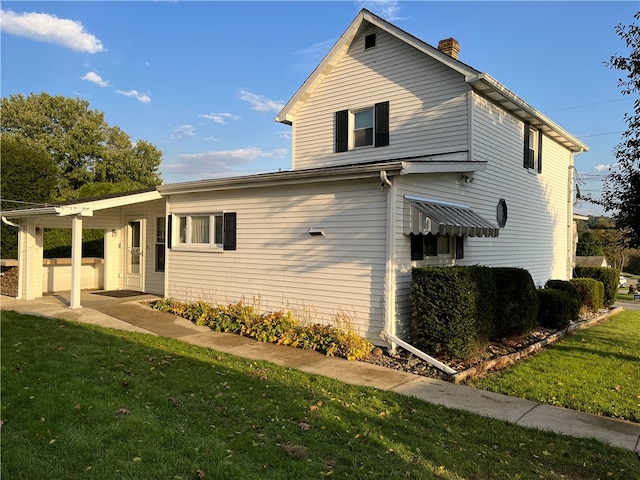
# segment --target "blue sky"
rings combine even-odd
[[[589,146],[591,150],[576,157],[581,193],[597,198],[602,190],[602,178],[615,161],[612,152],[626,126],[622,116],[632,110],[633,98],[622,96],[617,85],[619,73],[604,66],[612,54],[629,55],[626,47],[615,31],[616,24],[631,24],[640,2],[542,2],[423,1],[395,2],[293,2],[203,1],[181,2],[56,2],[2,1],[1,31],[1,95],[44,93],[88,100],[90,108],[103,112],[108,123],[125,131],[134,140],[150,141],[164,153],[160,171],[166,183],[291,169],[291,129],[273,120],[363,7],[434,46],[443,38],[454,37],[461,43],[460,60],[490,75]],[[585,202],[577,203],[576,212],[598,214],[603,211]]]

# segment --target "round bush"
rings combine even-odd
[[[559,329],[566,328],[574,319],[572,316],[574,310],[575,300],[571,295],[561,290],[549,289],[538,290],[539,304],[538,321],[540,325],[550,328]]]

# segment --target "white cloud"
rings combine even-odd
[[[226,120],[239,120],[240,116],[229,114],[231,113],[213,113],[209,114],[200,114],[199,117],[211,120],[215,123],[226,124]]]
[[[594,169],[599,172],[610,170],[615,167],[614,166],[610,164],[599,164],[594,167]]]
[[[79,22],[67,19],[61,19],[49,14],[35,12],[18,14],[8,10],[0,10],[0,29],[6,33],[38,41],[57,44],[78,52],[97,53],[105,50],[100,40],[93,35],[86,32],[83,25]]]
[[[374,1],[363,1],[359,2],[360,6],[369,10],[388,21],[394,21],[403,20],[407,18],[399,15],[400,11],[400,6],[398,0],[376,0]]]
[[[186,137],[191,137],[195,136],[195,130],[193,126],[189,125],[182,125],[172,130],[171,139],[176,139]]]
[[[116,90],[116,93],[129,97],[133,97],[135,98],[142,103],[150,103],[151,99],[149,95],[140,93],[136,90],[122,91],[124,90]]]
[[[226,150],[184,154],[178,154],[175,162],[165,166],[167,173],[174,174],[183,174],[209,176],[223,175],[234,171],[239,167],[261,160],[283,159],[287,157],[288,149],[281,149],[265,150],[258,148],[243,148],[245,149]]]
[[[267,98],[261,95],[255,94],[246,90],[241,90],[239,95],[240,99],[248,102],[251,106],[250,108],[253,110],[265,113],[270,111],[279,112],[284,106],[284,102],[280,101],[275,101]]]
[[[101,87],[106,87],[110,86],[109,82],[102,79],[100,75],[95,72],[91,71],[92,72],[88,72],[80,79],[85,80],[91,82]]]

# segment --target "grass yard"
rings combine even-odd
[[[640,461],[632,452],[607,446],[598,442],[559,436],[424,403],[419,400],[369,388],[352,386],[270,364],[251,361],[157,336],[130,333],[2,311],[2,458],[0,474],[6,479],[243,479],[399,479],[639,479]]]
[[[538,354],[495,374],[473,381],[473,385],[483,389],[581,411],[640,422],[640,334],[640,311],[624,311],[611,317],[602,323],[583,330],[578,330]]]

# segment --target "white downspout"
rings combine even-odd
[[[381,188],[387,193],[387,198],[386,253],[385,282],[385,302],[384,329],[381,336],[386,340],[385,335],[388,332],[395,335],[396,327],[395,317],[396,299],[395,264],[394,260],[395,248],[395,206],[396,186],[388,179],[386,171],[382,170],[380,173],[380,178],[382,182]],[[395,352],[397,346],[395,342],[391,342],[391,351]]]
[[[454,375],[458,372],[399,338],[395,335],[396,331],[396,276],[395,253],[396,247],[395,224],[397,216],[396,211],[396,193],[397,189],[394,183],[389,180],[385,171],[380,171],[380,178],[382,182],[382,188],[387,190],[387,223],[385,293],[385,324],[384,329],[381,333],[381,337],[386,341],[391,342],[391,351],[395,352],[396,348],[399,346],[431,364],[442,371],[450,375]]]

